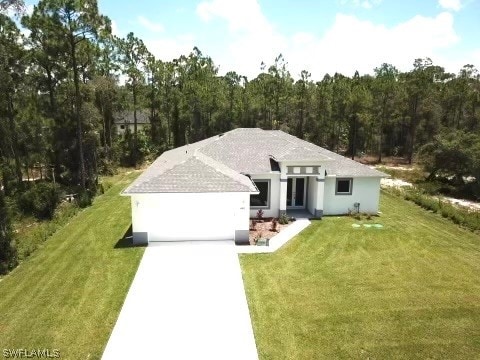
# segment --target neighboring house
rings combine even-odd
[[[311,217],[320,218],[324,215],[344,214],[357,207],[361,212],[378,213],[380,179],[387,175],[281,131],[240,128],[201,141],[165,152],[121,194],[131,197],[133,237],[135,243],[147,243],[153,241],[199,240],[217,240],[233,239],[238,243],[248,243],[249,219],[262,209],[265,217],[277,217],[282,213],[293,211],[307,211]]]
[[[123,112],[118,112],[114,114],[114,127],[116,135],[124,135],[128,128],[132,134],[134,130],[134,111],[121,111]],[[142,131],[145,127],[150,125],[149,114],[148,110],[137,110],[137,131]]]

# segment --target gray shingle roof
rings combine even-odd
[[[320,147],[307,148],[279,136],[273,132],[260,129],[240,128],[226,133],[217,140],[202,147],[200,151],[208,156],[238,172],[249,174],[264,174],[272,171],[271,157],[278,161],[290,159],[295,160],[330,160],[319,151]]]
[[[244,175],[263,174],[280,171],[277,162],[286,161],[319,161],[325,164],[327,175],[348,176],[383,177],[387,175],[364,165],[278,130],[249,129],[241,128],[229,132],[171,150],[164,153],[127,188],[123,192],[124,194],[178,192],[254,192],[258,191],[250,179]]]
[[[251,187],[251,181],[248,180],[249,183],[244,183],[233,178],[221,172],[195,156],[193,156],[158,175],[133,185],[124,193],[153,193],[186,192],[251,192],[257,190]]]
[[[389,175],[371,168],[370,167],[318,146],[281,131],[277,130],[272,130],[267,132],[273,133],[277,136],[294,143],[301,147],[305,147],[305,148],[313,151],[314,149],[324,156],[330,159],[330,161],[324,163],[328,175],[345,176],[374,177],[388,177]]]
[[[232,170],[224,165],[196,151],[209,143],[218,139],[218,135],[210,138],[165,152],[158,158],[128,187],[123,192],[122,194],[181,192],[257,192],[256,187],[248,177]]]
[[[118,112],[113,115],[115,125],[116,124],[134,124],[134,112],[125,110],[125,111]],[[150,122],[149,116],[149,112],[146,110],[137,110],[137,124],[149,124]]]

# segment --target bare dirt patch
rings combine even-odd
[[[381,185],[387,187],[393,187],[397,188],[406,187],[411,187],[414,185],[413,184],[400,179],[392,178],[382,178],[381,181]]]
[[[355,160],[363,164],[368,165],[392,166],[394,167],[401,166],[410,166],[410,165],[407,158],[401,157],[389,156],[391,157],[382,157],[382,162],[378,164],[378,158],[377,156],[373,156],[365,155],[366,156],[356,157],[355,156]]]
[[[435,196],[441,200],[446,201],[457,207],[461,207],[466,208],[473,211],[480,211],[480,203],[478,202],[462,199],[455,198],[441,195]],[[394,178],[382,178],[381,181],[381,187],[392,187],[400,189],[406,187],[411,188],[415,186],[411,183],[400,179]]]

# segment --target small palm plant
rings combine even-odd
[[[262,209],[259,209],[256,214],[256,218],[259,220],[263,220],[264,212]]]

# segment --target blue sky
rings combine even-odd
[[[182,54],[188,54],[195,45],[205,54],[211,56],[222,74],[230,70],[234,70],[251,78],[259,73],[262,60],[269,65],[280,52],[284,55],[291,73],[296,78],[302,69],[310,71],[314,80],[320,80],[325,73],[339,72],[351,76],[357,70],[361,73],[370,73],[383,62],[391,63],[403,71],[411,69],[415,57],[431,57],[434,63],[456,73],[466,63],[480,67],[480,0],[316,0],[299,0],[295,1],[279,0],[186,0],[182,1],[164,0],[99,0],[100,11],[111,18],[116,35],[124,36],[131,31],[144,40],[150,51],[163,60],[170,60]]]

